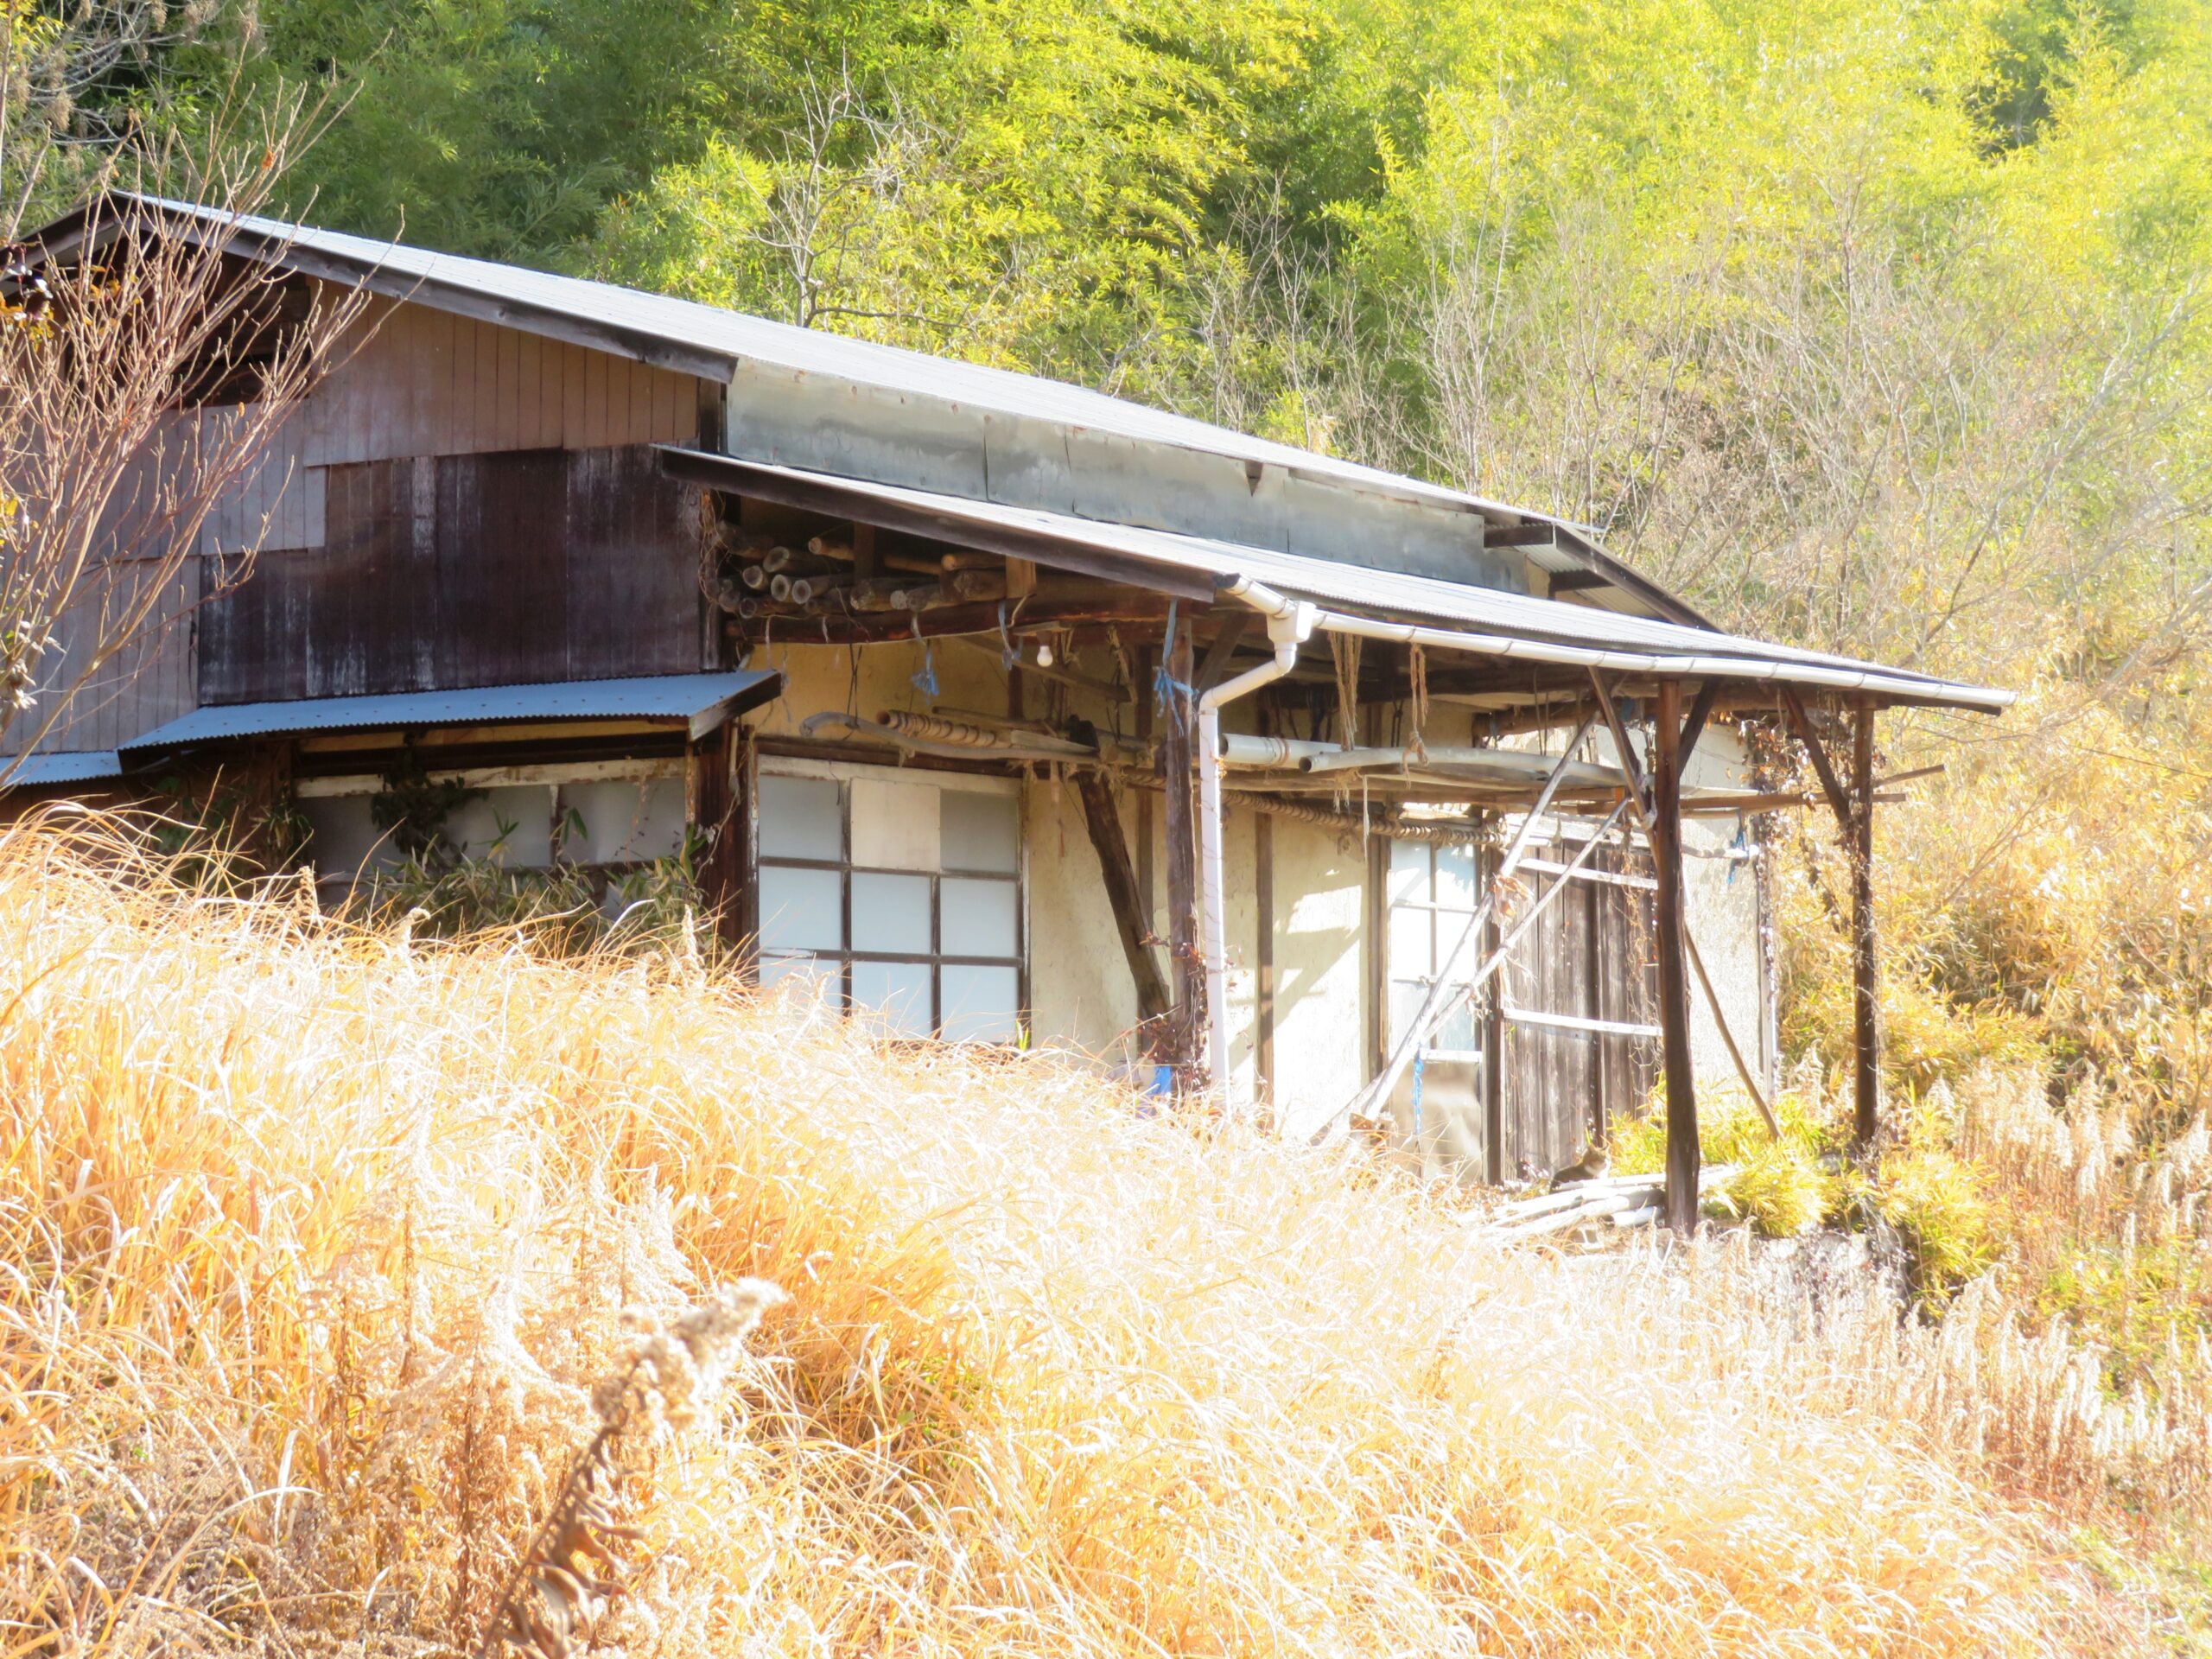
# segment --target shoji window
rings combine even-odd
[[[759,785],[759,906],[763,983],[798,973],[819,978],[831,997],[900,1035],[975,1041],[1012,1041],[1019,1035],[1023,1003],[1019,798],[1010,783],[982,779],[930,779],[862,768],[780,770],[765,761]]]

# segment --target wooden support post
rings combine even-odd
[[[1110,784],[1103,772],[1087,768],[1075,772],[1074,779],[1126,961],[1135,984],[1139,1015],[1149,1032],[1169,1010],[1171,1000],[1167,983],[1147,940],[1149,930],[1142,912],[1135,876]]]
[[[1191,628],[1187,624],[1176,630],[1166,668],[1176,689],[1169,691],[1160,752],[1164,798],[1170,969],[1175,1007],[1162,1060],[1179,1067],[1185,1087],[1196,1084],[1197,1040],[1203,1026],[1204,965],[1199,957],[1197,933],[1197,761],[1194,753],[1196,709],[1191,689],[1194,670]]]
[[[1141,912],[1147,936],[1152,932],[1155,912],[1154,845],[1151,791],[1139,791],[1135,800],[1135,871]],[[1155,649],[1148,645],[1139,650],[1137,683],[1131,688],[1136,703],[1135,720],[1136,738],[1141,745],[1149,746],[1154,734],[1155,699],[1154,688]]]
[[[1862,1153],[1871,1149],[1878,1132],[1881,1063],[1878,992],[1878,960],[1872,886],[1873,734],[1875,709],[1871,699],[1860,698],[1857,712],[1853,773],[1853,810],[1850,824],[1853,931],[1854,1141]]]
[[[1485,987],[1479,1009],[1483,1025],[1482,1109],[1484,1116],[1486,1179],[1491,1185],[1501,1185],[1515,1169],[1508,1164],[1505,1108],[1508,1083],[1509,1033],[1505,1018],[1503,969],[1497,982]],[[1497,958],[1503,944],[1503,931],[1494,906],[1486,921],[1481,948],[1484,960]],[[1490,891],[1497,880],[1501,858],[1493,849],[1482,853],[1484,890]]]
[[[749,913],[753,863],[751,843],[752,805],[747,781],[750,754],[749,729],[728,721],[691,747],[690,796],[693,830],[702,837],[696,876],[700,896],[716,938],[729,950],[742,953],[751,940],[757,923]]]
[[[1666,1224],[1686,1236],[1696,1228],[1700,1159],[1689,1027],[1689,1000],[1684,937],[1681,792],[1681,684],[1676,680],[1664,680],[1659,683],[1655,712],[1655,745],[1649,774],[1652,798],[1649,835],[1657,878],[1655,912],[1663,1073],[1667,1093]]]

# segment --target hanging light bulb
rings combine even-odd
[[[1050,642],[1040,642],[1037,647],[1035,661],[1038,666],[1046,669],[1053,665],[1054,655]]]

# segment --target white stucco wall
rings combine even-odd
[[[1369,851],[1358,836],[1279,817],[1272,820],[1274,999],[1272,1088],[1258,1077],[1257,971],[1261,959],[1254,810],[1232,804],[1225,828],[1232,1099],[1266,1099],[1286,1135],[1304,1139],[1352,1098],[1365,1080],[1371,1048],[1370,982],[1381,942],[1366,939]],[[1109,1067],[1133,1062],[1136,1000],[1075,789],[1039,766],[1023,787],[1027,933],[1033,1039]],[[773,646],[753,659],[787,675],[785,696],[753,719],[763,737],[796,738],[807,715],[846,708],[870,719],[885,709],[992,711],[1006,709],[1005,683],[992,654],[942,642],[933,651],[938,694],[932,699],[912,682],[925,660],[918,646],[883,645],[861,652],[857,681],[847,652],[820,646]],[[1764,1071],[1765,986],[1759,950],[1758,881],[1735,819],[1691,821],[1685,829],[1687,916],[1737,1041],[1754,1069]],[[1745,787],[1745,753],[1732,730],[1715,727],[1702,740],[1686,781],[1693,787]],[[1718,1083],[1735,1074],[1710,1008],[1692,981],[1694,1060],[1700,1078]],[[1166,936],[1164,811],[1159,793],[1148,791],[1154,932]],[[1467,711],[1445,706],[1432,723],[1432,741],[1467,741]],[[1138,796],[1125,790],[1118,800],[1134,851]],[[1105,724],[1109,713],[1075,694],[1071,709]],[[1103,678],[1110,664],[1100,652],[1084,669]],[[1610,743],[1592,739],[1592,759],[1610,759]]]

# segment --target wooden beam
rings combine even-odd
[[[1558,528],[1550,523],[1533,522],[1515,524],[1485,525],[1484,532],[1484,545],[1488,548],[1506,548],[1554,545],[1558,538]]]
[[[1872,1148],[1878,1128],[1881,1052],[1878,994],[1878,958],[1872,874],[1872,852],[1874,728],[1875,708],[1870,699],[1859,701],[1854,741],[1853,784],[1856,798],[1851,842],[1853,932],[1854,1142],[1862,1154]]]
[[[1073,773],[1076,785],[1125,959],[1134,982],[1140,1019],[1149,1027],[1169,1012],[1171,1001],[1167,983],[1147,941],[1150,931],[1138,890],[1137,880],[1110,783],[1103,772],[1083,767]]]
[[[1812,723],[1801,696],[1794,687],[1780,687],[1787,718],[1805,747],[1821,786],[1837,817],[1841,833],[1847,842],[1853,836],[1853,809],[1850,797],[1846,791]]]
[[[1680,747],[1678,784],[1686,779],[1688,768],[1693,758],[1695,747],[1712,713],[1719,692],[1721,683],[1716,679],[1708,679],[1702,683],[1683,725]]]
[[[1689,1026],[1689,1006],[1684,932],[1679,741],[1681,729],[1681,689],[1679,681],[1661,683],[1656,707],[1651,810],[1648,830],[1656,876],[1655,917],[1663,1072],[1667,1098],[1666,1192],[1665,1220],[1669,1228],[1688,1236],[1697,1224],[1700,1154]]]
[[[1611,690],[1597,670],[1592,669],[1587,673],[1601,715],[1616,746],[1618,764],[1627,778],[1638,804],[1638,817],[1648,817],[1649,788],[1635,747],[1618,714]]]
[[[1160,753],[1164,794],[1171,984],[1174,1004],[1173,1017],[1168,1021],[1163,1060],[1178,1067],[1185,1087],[1195,1086],[1196,1041],[1203,1027],[1204,966],[1198,957],[1197,926],[1197,758],[1194,754],[1196,714],[1193,698],[1185,690],[1169,692]],[[1191,629],[1185,625],[1176,629],[1167,663],[1168,677],[1181,688],[1190,688],[1194,670]]]
[[[1257,613],[1241,605],[1224,618],[1198,670],[1198,677],[1190,683],[1198,690],[1209,690],[1226,677],[1228,668],[1237,645]]]
[[[796,607],[761,605],[753,614],[731,617],[726,625],[740,637],[782,644],[860,645],[969,635],[998,639],[1003,606],[999,601],[943,604],[922,610],[841,614],[800,613]],[[1014,632],[1093,624],[1145,624],[1164,622],[1170,601],[1165,597],[1126,589],[1110,589],[1087,595],[1053,596],[1044,591],[1022,605],[1014,621]]]

